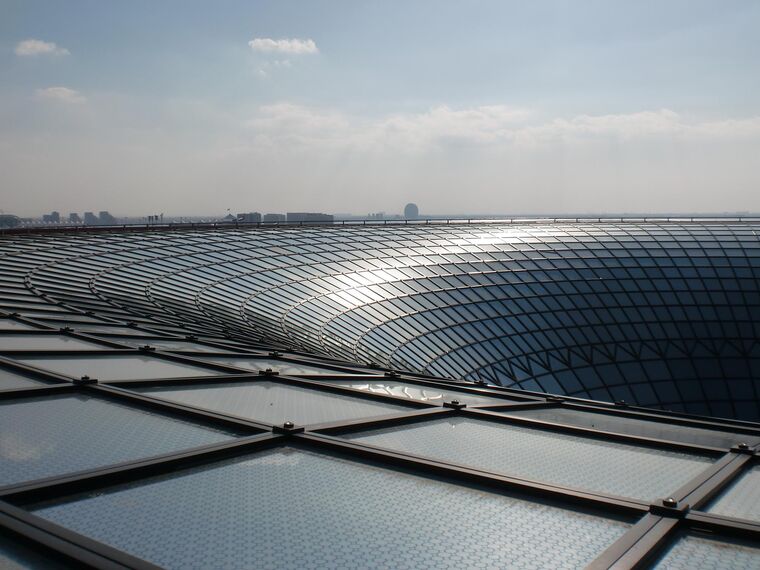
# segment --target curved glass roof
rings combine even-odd
[[[697,567],[705,561],[748,567],[760,566],[760,495],[756,492],[760,424],[743,421],[758,417],[757,337],[760,247],[753,223],[498,223],[369,227],[296,227],[271,229],[29,234],[0,237],[0,414],[0,564],[15,567],[285,567],[628,567],[646,565]]]

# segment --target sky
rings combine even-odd
[[[127,2],[0,0],[0,211],[29,216],[55,210],[63,213],[107,210],[116,215],[211,215],[231,212],[401,212],[406,202],[416,202],[423,214],[708,213],[760,211],[760,1],[746,0],[401,1],[131,1]]]

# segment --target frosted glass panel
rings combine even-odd
[[[298,425],[302,425],[386,415],[404,411],[410,411],[408,407],[304,388],[265,381],[255,381],[196,386],[142,387],[138,391],[177,402],[244,417],[272,424],[280,424],[286,421],[293,421]]]
[[[760,548],[747,542],[727,541],[695,535],[687,535],[675,542],[673,546],[666,550],[652,567],[664,570],[694,570],[698,569],[723,570],[757,570],[760,566]]]
[[[73,395],[0,401],[0,486],[141,458],[230,439],[233,434],[188,423],[183,421],[108,401],[79,395]]]
[[[632,435],[717,447],[722,447],[727,449],[740,442],[754,443],[760,441],[760,437],[751,436],[744,434],[734,434],[723,431],[718,431],[625,417],[607,414],[581,411],[561,408],[547,408],[543,409],[527,409],[504,412],[505,414],[584,427],[589,427],[601,430]]]
[[[620,496],[626,496],[649,501],[668,495],[707,467],[712,461],[699,456],[623,444],[465,418],[452,418],[345,435],[346,439],[451,462],[466,464],[477,468],[535,480]]]
[[[395,396],[417,401],[439,404],[453,400],[457,400],[468,405],[488,405],[509,404],[510,400],[478,395],[447,388],[438,388],[406,382],[386,381],[348,380],[341,380],[333,383],[343,386],[379,394]]]
[[[27,357],[14,359],[33,366],[76,378],[86,375],[101,380],[117,380],[159,378],[206,376],[219,375],[218,371],[155,358],[134,354],[127,356],[105,356]]]
[[[166,568],[559,568],[579,568],[589,562],[628,529],[627,523],[513,498],[308,451],[277,449],[115,488],[95,495],[74,497],[69,502],[36,506],[36,514]],[[551,549],[545,546],[551,536]]]
[[[719,515],[756,521],[760,521],[760,465],[755,465],[733,482],[709,507],[707,511]]]

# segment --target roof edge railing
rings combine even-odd
[[[10,228],[0,228],[0,235],[13,235],[85,232],[94,233],[153,231],[213,230],[272,228],[358,226],[380,226],[435,225],[464,224],[556,224],[621,223],[760,223],[760,216],[659,216],[569,217],[522,217],[486,218],[463,217],[439,218],[423,218],[415,220],[387,220],[365,219],[328,221],[270,222],[243,222],[239,221],[144,223],[105,225],[58,225],[54,226],[28,225]]]

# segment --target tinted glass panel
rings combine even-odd
[[[709,507],[706,511],[720,515],[751,520],[760,521],[760,465],[755,465],[733,482]]]
[[[653,566],[659,569],[682,570],[709,569],[718,570],[757,570],[760,566],[760,547],[744,542],[717,539],[696,535],[686,535],[675,542],[669,549],[664,552]]]
[[[94,497],[80,496],[69,502],[37,507],[36,514],[167,568],[348,568],[576,568],[586,564],[627,529],[627,523],[522,500],[305,451],[280,449],[120,487]],[[547,537],[552,537],[552,548],[545,548]]]
[[[478,395],[466,392],[453,390],[448,388],[443,389],[405,382],[387,381],[370,382],[366,380],[341,380],[333,383],[353,388],[379,394],[401,397],[413,400],[439,404],[453,400],[457,400],[468,405],[494,405],[510,403],[510,400]]]
[[[241,382],[188,387],[180,386],[157,388],[140,388],[141,392],[178,402],[274,424],[280,424],[286,421],[294,421],[298,426],[333,421],[385,415],[410,410],[405,407],[337,394],[265,381],[243,383]]]
[[[190,424],[182,421],[108,401],[78,395],[47,397],[0,402],[0,486],[82,470],[221,441],[230,438],[231,434]]]
[[[147,357],[136,354],[128,356],[111,356],[49,357],[19,358],[15,359],[27,364],[76,378],[86,375],[103,380],[110,380],[208,376],[217,375],[216,371],[156,358]]]
[[[61,335],[0,335],[0,351],[7,350],[94,350],[103,349],[104,346]]]
[[[645,448],[545,431],[464,418],[452,418],[341,436],[355,441],[457,463],[520,477],[620,496],[649,500],[668,495],[708,466],[710,460],[697,456]]]
[[[548,408],[546,409],[527,409],[504,412],[509,415],[513,415],[545,421],[572,425],[631,435],[717,447],[729,448],[739,442],[748,442],[753,443],[760,441],[760,437],[749,436],[745,434],[737,434],[645,420],[612,415],[559,408]]]

